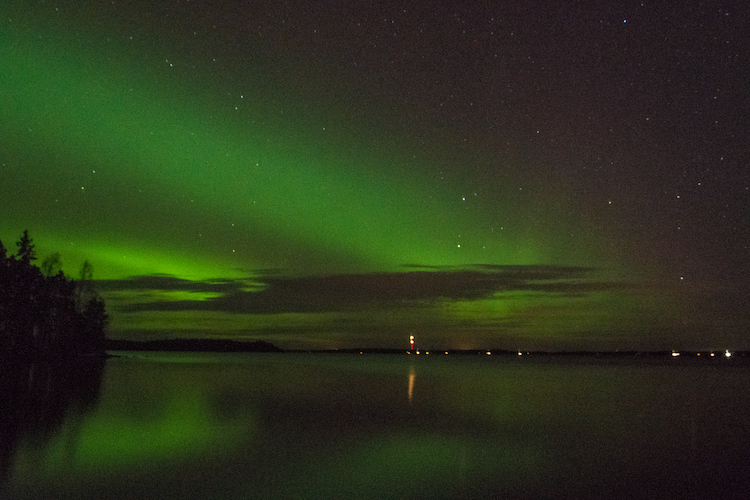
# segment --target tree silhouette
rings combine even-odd
[[[81,267],[80,273],[79,274],[80,278],[79,278],[81,282],[88,281],[93,279],[93,267],[88,260],[85,260]]]
[[[28,235],[28,230],[24,230],[23,234],[21,238],[16,244],[18,247],[17,258],[21,260],[25,264],[30,264],[32,261],[37,260],[35,249],[35,245],[31,242],[33,241]]]
[[[60,254],[54,254],[45,260],[41,270],[30,262],[36,258],[33,243],[26,230],[17,245],[19,250],[17,257],[8,257],[0,241],[0,354],[12,354],[16,357],[69,357],[84,354],[103,354],[107,319],[104,302],[94,290],[92,280],[92,268],[89,262],[84,263],[81,274],[82,279],[77,281],[67,278],[60,268]]]
[[[62,264],[61,261],[61,257],[59,252],[55,252],[44,260],[42,264],[41,270],[43,275],[47,277],[53,276],[57,274],[61,271]]]
[[[82,308],[95,296],[95,291],[93,290],[93,286],[91,282],[93,278],[93,268],[89,261],[85,260],[81,267],[79,274],[79,279],[76,288],[76,301],[79,307]]]

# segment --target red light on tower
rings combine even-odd
[[[414,337],[412,334],[410,337],[410,350],[414,351],[414,341],[415,343]]]

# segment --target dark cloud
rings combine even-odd
[[[226,293],[233,288],[238,288],[246,285],[242,282],[238,280],[216,280],[194,281],[178,278],[168,275],[151,275],[149,276],[137,276],[122,280],[98,280],[97,285],[100,290],[104,292],[115,291],[144,291],[148,290],[157,291],[177,291],[211,293]]]
[[[620,289],[625,285],[620,282],[594,279],[598,271],[592,268],[559,266],[500,266],[484,265],[461,268],[411,265],[405,267],[418,270],[400,272],[291,277],[274,274],[252,280],[226,280],[192,281],[166,276],[139,276],[125,280],[100,282],[102,291],[176,291],[218,294],[214,297],[202,300],[150,301],[123,305],[119,308],[125,312],[148,311],[217,311],[248,314],[304,313],[347,311],[396,306],[414,306],[428,305],[439,300],[473,300],[492,297],[495,293],[525,291],[552,294],[585,294],[589,292]]]

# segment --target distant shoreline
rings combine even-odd
[[[121,340],[107,340],[106,351],[146,351],[163,352],[167,351],[184,352],[238,352],[293,353],[348,354],[394,354],[420,356],[470,355],[515,357],[538,356],[622,358],[633,357],[656,358],[716,358],[721,359],[750,357],[750,351],[732,351],[728,357],[726,351],[672,351],[668,350],[642,351],[629,350],[625,351],[516,351],[498,349],[436,350],[431,349],[410,351],[409,349],[373,348],[323,349],[319,350],[303,349],[284,350],[267,341],[243,341],[223,339],[165,339],[143,341]]]

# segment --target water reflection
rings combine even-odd
[[[416,375],[415,373],[415,369],[413,365],[410,366],[408,381],[408,400],[411,405],[413,399],[413,395],[415,379]]]
[[[86,360],[66,363],[33,363],[5,362],[0,370],[0,398],[2,409],[0,413],[0,485],[7,482],[11,474],[15,458],[20,446],[25,445],[41,453],[49,441],[67,421],[67,425],[80,421],[97,403],[100,394],[104,360]]]
[[[750,444],[750,422],[744,417],[750,404],[750,371],[745,367],[718,370],[708,366],[664,365],[542,360],[526,357],[476,356],[278,355],[141,354],[108,360],[99,403],[68,393],[50,414],[38,409],[54,379],[27,371],[3,381],[2,388],[15,387],[16,418],[3,423],[14,432],[2,434],[15,452],[3,455],[5,477],[16,454],[6,496],[10,498],[513,498],[599,497],[704,498],[720,495],[746,498],[748,459],[741,458]],[[17,430],[24,426],[44,430],[37,441]]]

